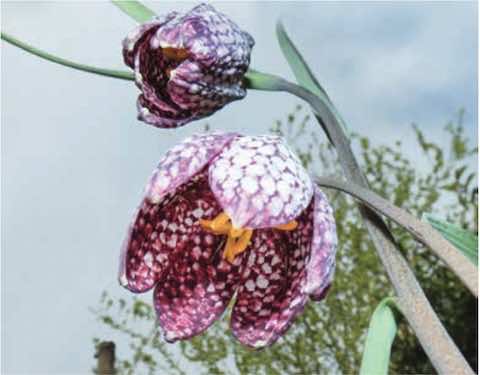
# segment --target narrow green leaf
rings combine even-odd
[[[127,71],[123,71],[101,68],[78,63],[59,57],[38,49],[19,40],[8,34],[1,32],[1,39],[11,44],[32,54],[49,61],[78,70],[90,73],[126,80],[134,80],[134,76],[133,73]]]
[[[425,214],[424,217],[435,229],[441,233],[443,237],[453,244],[457,248],[475,265],[478,266],[478,237],[472,232],[468,231],[428,214]]]
[[[277,37],[282,51],[289,64],[291,69],[295,76],[298,83],[311,92],[316,95],[325,103],[341,125],[345,133],[348,134],[346,125],[344,121],[331,100],[330,99],[326,91],[318,81],[309,67],[305,60],[289,37],[282,23],[277,21],[276,31]]]
[[[154,12],[140,2],[133,0],[112,0],[112,3],[115,5],[126,14],[132,18],[139,23],[143,23],[148,21],[157,15]]]
[[[388,374],[388,370],[392,345],[397,331],[397,326],[393,309],[396,306],[394,298],[388,297],[381,301],[375,310],[371,318],[364,349],[360,372],[360,375],[379,375]]]

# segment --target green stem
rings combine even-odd
[[[360,212],[374,244],[385,267],[396,292],[403,313],[416,334],[426,353],[439,373],[444,374],[473,374],[472,370],[444,327],[430,304],[410,267],[396,246],[395,240],[384,222],[374,211],[363,205],[359,205]],[[304,100],[311,105],[320,124],[336,149],[339,161],[348,180],[368,189],[368,183],[355,158],[348,139],[344,133],[340,124],[328,106],[321,99],[304,88],[287,81],[279,77],[254,72],[252,76],[247,75],[246,82],[248,88],[253,89],[288,92]]]
[[[372,191],[351,182],[347,183],[324,177],[320,177],[315,180],[321,186],[331,188],[345,192],[372,208],[381,214],[389,218],[409,232],[412,236],[429,248],[447,264],[450,268],[461,280],[475,296],[478,296],[478,268],[470,261],[437,231],[431,225],[426,222],[421,221],[406,211],[394,205],[385,199],[376,194]]]
[[[100,68],[88,65],[77,63],[54,55],[38,49],[23,42],[6,33],[1,32],[1,39],[21,49],[46,60],[71,68],[82,71],[109,77],[126,80],[134,80],[134,76],[132,72]]]
[[[365,221],[367,228],[395,289],[402,310],[409,323],[415,332],[426,353],[439,373],[444,374],[474,374],[460,351],[453,341],[436,314],[404,257],[397,248],[395,241],[383,220],[373,211],[361,204],[360,211]],[[310,104],[317,114],[321,124],[336,148],[338,157],[348,180],[368,189],[368,183],[355,158],[349,142],[335,116],[323,102],[310,92],[301,87],[285,82],[284,90],[302,98]]]

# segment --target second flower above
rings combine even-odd
[[[138,119],[155,126],[165,128],[173,128],[210,115],[230,102],[242,98],[247,94],[242,82],[250,62],[250,55],[254,42],[253,38],[239,27],[225,15],[216,11],[211,5],[201,4],[185,14],[172,12],[163,17],[159,17],[139,26],[126,37],[123,43],[123,54],[125,63],[135,71],[135,82],[142,92],[137,101]]]

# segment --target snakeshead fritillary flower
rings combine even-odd
[[[208,116],[229,102],[243,98],[247,94],[243,84],[243,77],[249,66],[251,50],[254,44],[253,38],[247,33],[243,31],[225,15],[216,11],[211,5],[201,4],[184,15],[174,12],[141,25],[130,33],[123,43],[123,52],[125,63],[135,70],[135,80],[142,93],[139,97],[137,104],[140,120],[156,126],[165,128],[178,127],[196,119]]]
[[[220,317],[235,294],[236,300],[231,317],[231,328],[237,339],[244,344],[256,348],[271,344],[286,331],[293,320],[303,309],[309,297],[316,301],[322,299],[332,281],[335,265],[336,231],[332,211],[324,194],[314,185],[298,159],[289,149],[281,138],[274,136],[242,136],[230,133],[214,134],[193,136],[170,150],[160,162],[147,185],[144,198],[134,218],[123,246],[120,271],[120,282],[132,292],[144,292],[154,287],[154,302],[159,324],[163,329],[167,341],[190,338],[201,333]]]

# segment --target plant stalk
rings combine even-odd
[[[394,239],[383,220],[373,211],[364,205],[360,204],[359,209],[371,238],[384,265],[398,297],[399,307],[413,329],[436,370],[441,374],[449,375],[454,374],[475,374],[443,326],[424,293],[408,264],[398,249]],[[267,75],[268,81],[261,89],[271,91],[282,91],[290,93],[304,100],[311,105],[320,124],[336,149],[338,157],[348,181],[368,189],[368,183],[355,158],[349,142],[340,125],[328,107],[317,97],[309,91],[302,87],[275,76]],[[247,87],[254,89],[258,88],[251,84],[260,73],[254,72],[251,77],[247,75],[246,79]]]
[[[133,73],[127,71],[123,71],[101,68],[78,63],[59,57],[36,48],[21,41],[6,33],[1,32],[1,39],[21,49],[46,60],[71,68],[82,71],[99,75],[126,80],[134,80],[134,76]]]
[[[457,249],[429,224],[418,219],[413,215],[389,202],[372,191],[364,188],[352,183],[347,183],[329,178],[321,177],[315,179],[318,185],[342,191],[352,196],[381,214],[389,218],[412,234],[417,240],[429,248],[447,264],[476,297],[478,297],[478,270],[472,262]]]

